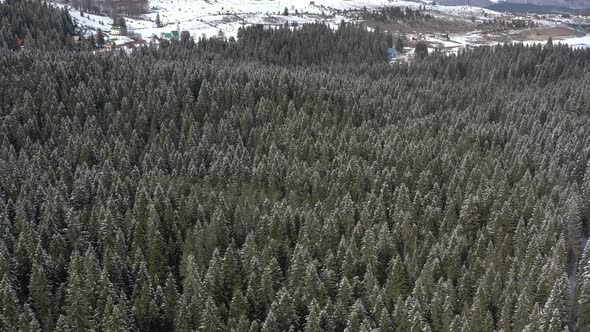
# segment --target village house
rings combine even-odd
[[[171,40],[173,37],[172,33],[161,33],[160,35],[160,39]]]
[[[138,40],[131,41],[126,43],[127,48],[131,48],[129,49],[141,47],[147,45],[147,44],[146,40],[142,39],[138,39]]]
[[[127,34],[127,30],[125,27],[116,25],[113,25],[111,28],[110,34],[116,36],[123,36]]]
[[[180,40],[181,34],[178,30],[174,30],[169,33],[163,33],[165,32],[160,33],[160,39],[170,40],[174,39],[176,40]],[[186,35],[190,36],[190,33],[187,31],[182,31],[182,35]]]

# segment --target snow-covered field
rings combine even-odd
[[[480,20],[503,16],[501,13],[476,7],[466,6],[448,6],[432,5],[426,0],[409,1],[404,0],[237,0],[150,0],[148,13],[139,18],[126,18],[128,29],[146,38],[175,30],[182,31],[189,31],[192,37],[223,35],[227,37],[236,37],[239,28],[244,25],[261,24],[276,26],[284,24],[322,22],[335,26],[342,20],[349,21],[353,19],[342,16],[341,10],[374,9],[386,6],[408,7],[416,9],[423,6],[436,17],[462,21],[467,21],[473,18]],[[448,51],[455,51],[461,48],[472,46],[497,44],[499,42],[487,41],[476,31],[467,33],[451,35],[449,40],[432,36],[425,37],[429,42]],[[112,22],[111,18],[89,14],[80,15],[79,11],[70,8],[70,13],[79,24],[90,31],[100,29],[109,32]],[[563,42],[575,47],[590,47],[590,36],[570,38],[560,40],[554,38],[555,42]],[[158,14],[163,26],[158,28],[155,23]],[[537,43],[540,41],[525,41],[525,43]],[[286,8],[289,16],[282,15]]]
[[[110,31],[113,20],[110,17],[90,14],[84,14],[84,17],[82,17],[80,11],[75,10],[70,7],[68,7],[70,15],[77,22],[79,26],[93,30],[97,30],[100,29],[104,31]],[[61,8],[65,7],[64,5],[60,4],[53,4]]]
[[[236,36],[239,28],[244,25],[258,24],[281,25],[287,23],[310,23],[319,21],[335,25],[346,18],[336,14],[337,10],[368,8],[375,8],[386,6],[418,7],[421,3],[398,0],[363,0],[359,1],[343,0],[320,0],[316,1],[304,0],[285,1],[281,0],[222,0],[216,1],[194,0],[150,0],[150,12],[145,14],[141,19],[126,18],[127,24],[134,32],[141,34],[144,38],[163,33],[168,33],[174,30],[189,31],[192,36],[198,37],[202,35],[211,36],[216,35],[222,32],[226,37]],[[79,11],[71,9],[71,14],[81,25],[91,30],[109,30],[112,20],[106,17],[85,14],[82,18]],[[157,27],[155,23],[158,13],[164,27]],[[290,12],[288,16],[283,15],[285,8]]]
[[[220,0],[216,1],[202,0],[151,0],[149,4],[150,12],[145,14],[141,19],[135,19],[127,18],[127,24],[133,31],[141,34],[144,38],[163,33],[168,33],[174,30],[187,30],[194,36],[198,37],[202,35],[211,36],[216,35],[221,32],[226,36],[236,36],[238,28],[244,25],[258,24],[281,25],[287,23],[310,23],[319,21],[335,25],[348,18],[338,15],[341,10],[352,10],[365,8],[374,9],[386,6],[393,6],[415,8],[424,6],[436,16],[475,17],[479,18],[499,16],[499,13],[475,7],[461,6],[435,6],[419,1],[391,0],[280,0]],[[71,14],[81,25],[91,30],[101,29],[108,31],[112,22],[109,18],[85,13],[83,18],[78,10],[70,9]],[[155,23],[158,13],[163,26],[158,28]],[[290,12],[288,16],[283,15],[285,8]]]
[[[586,35],[582,37],[575,37],[567,38],[559,40],[554,40],[554,44],[556,42],[565,43],[574,48],[589,48],[590,46],[590,35]]]
[[[438,45],[447,52],[451,53],[455,53],[459,50],[464,48],[482,46],[492,46],[504,43],[502,42],[482,38],[478,32],[470,32],[472,33],[462,34],[450,35],[448,40],[431,36],[427,36],[426,39],[431,45]],[[590,47],[590,35],[586,35],[581,37],[575,37],[553,38],[553,43],[555,44],[559,43],[568,45],[574,48],[586,48]],[[538,44],[544,45],[547,41],[534,40],[516,41],[515,39],[514,43],[522,43],[530,46]],[[436,49],[432,48],[431,51]]]

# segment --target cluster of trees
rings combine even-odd
[[[281,31],[267,31],[245,30],[244,45],[282,45],[290,51],[279,59],[254,50],[232,59],[225,56],[237,43],[215,41],[196,45],[190,40],[174,41],[162,49],[143,48],[130,55],[115,53],[97,56],[84,52],[13,52],[0,48],[0,87],[0,109],[0,330],[13,331],[192,331],[491,331],[587,331],[590,327],[590,246],[585,245],[590,225],[590,94],[590,50],[576,50],[560,45],[529,47],[518,45],[476,49],[449,56],[434,55],[411,65],[390,65],[373,61],[365,64],[341,55],[324,34],[326,56],[297,58],[300,39]],[[346,37],[357,43],[354,32]]]
[[[495,18],[491,20],[484,20],[480,25],[484,27],[487,26],[499,26],[505,29],[517,29],[534,28],[539,25],[532,20],[515,19],[509,20],[498,20]],[[476,21],[475,17],[472,17],[472,23]]]
[[[419,41],[416,43],[415,50],[415,54],[416,58],[420,59],[424,59],[428,54],[428,45],[426,41]]]
[[[380,9],[373,11],[369,11],[365,10],[362,12],[364,19],[373,21],[382,22],[420,20],[429,19],[433,16],[429,14],[424,14],[419,10],[413,9],[406,7],[384,7]]]
[[[0,48],[6,48],[11,50],[15,50],[23,46],[27,48],[34,48],[44,50],[50,50],[63,49],[64,47],[73,48],[72,36],[76,34],[75,26],[67,10],[63,9],[58,9],[43,2],[32,0],[5,0],[0,3],[0,20],[1,24],[0,33]],[[19,45],[19,39],[24,40],[24,45]]]
[[[249,26],[238,31],[238,43],[203,39],[199,40],[199,50],[234,59],[255,60],[270,64],[287,65],[305,65],[329,63],[356,63],[361,64],[384,63],[387,59],[387,48],[392,42],[392,36],[378,31],[368,31],[364,26],[342,22],[334,32],[329,26],[320,23],[304,24],[295,30],[288,27],[270,28],[260,25]]]
[[[512,29],[516,29],[533,28],[537,27],[539,25],[532,20],[531,20],[514,19],[509,21],[500,20],[499,24],[503,26],[505,26]]]
[[[146,13],[149,6],[149,0],[65,0],[65,2],[70,4],[75,8],[85,12],[91,12],[111,15],[112,17],[116,17],[117,15],[136,16]]]

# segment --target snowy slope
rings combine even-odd
[[[155,0],[150,0],[148,13],[139,18],[125,18],[130,30],[146,38],[163,33],[169,33],[174,30],[189,31],[194,38],[223,34],[227,37],[236,36],[239,28],[244,25],[263,24],[275,26],[296,23],[324,22],[335,27],[341,20],[350,21],[350,18],[342,16],[342,10],[366,9],[374,9],[386,6],[391,6],[417,8],[425,6],[429,13],[448,19],[469,20],[473,17],[480,19],[489,19],[503,14],[486,9],[470,6],[451,6],[431,5],[429,0],[413,1],[401,0],[325,0],[309,0]],[[430,42],[453,50],[465,47],[498,43],[496,42],[484,42],[478,32],[474,32],[458,35],[453,35],[449,41],[428,37]],[[79,24],[89,30],[98,30],[109,31],[112,21],[109,17],[84,14],[70,8],[70,13]],[[590,44],[590,36],[560,40],[576,47],[585,47]],[[164,26],[158,28],[155,23],[157,14]],[[286,7],[289,12],[288,16],[282,15]]]
[[[170,28],[190,31],[192,35],[214,35],[221,30],[227,36],[235,36],[238,28],[244,24],[267,24],[276,25],[295,22],[300,23],[309,23],[319,21],[336,24],[344,18],[335,14],[337,10],[369,8],[376,8],[384,6],[399,6],[417,8],[421,3],[401,0],[362,0],[358,1],[344,0],[318,0],[312,5],[310,0],[224,0],[216,1],[194,0],[150,0],[151,13],[144,15],[149,20],[154,21],[158,13],[165,28],[155,29],[153,24],[144,24],[136,29],[146,32],[143,34],[156,33],[170,30]],[[290,16],[282,16],[286,7]]]
[[[313,1],[309,0],[190,0],[151,0],[149,4],[150,12],[145,14],[141,19],[127,19],[128,26],[145,37],[175,30],[187,30],[194,36],[200,36],[204,34],[208,36],[216,35],[221,31],[227,36],[235,36],[240,26],[254,24],[265,24],[276,25],[295,22],[300,23],[309,23],[319,21],[335,25],[345,18],[339,15],[340,11],[366,8],[374,9],[386,6],[417,8],[429,2],[397,0],[317,0]],[[98,29],[109,30],[112,20],[107,17],[84,14],[83,18],[78,11],[71,9],[71,14],[81,26],[94,30]],[[491,11],[473,7],[434,6],[426,5],[428,9],[438,11],[443,15],[460,16],[472,15],[479,16],[485,13],[492,16],[498,14]],[[158,14],[164,26],[160,28],[156,27],[155,21]],[[290,16],[282,16],[286,7],[289,12]]]
[[[239,28],[243,25],[259,24],[280,25],[287,23],[310,23],[319,21],[335,25],[345,18],[339,15],[339,11],[364,8],[373,9],[385,6],[395,6],[415,8],[421,6],[421,2],[398,0],[317,0],[313,1],[309,0],[201,0],[151,0],[149,4],[150,12],[146,13],[141,19],[126,18],[128,27],[145,37],[167,33],[173,30],[187,30],[194,36],[198,37],[202,35],[211,36],[216,35],[221,32],[228,37],[236,35]],[[70,8],[71,15],[82,26],[91,30],[101,29],[108,31],[113,20],[106,17],[84,14],[83,18],[78,11]],[[158,14],[163,26],[158,28],[155,23]],[[282,16],[286,7],[289,12],[289,16]]]
[[[84,17],[82,17],[80,11],[74,10],[70,7],[68,7],[70,15],[78,24],[81,27],[88,32],[90,30],[96,30],[100,29],[104,31],[110,31],[112,24],[112,19],[106,16],[95,15],[89,14],[84,13]],[[67,7],[62,4],[54,3],[54,5],[61,8]]]

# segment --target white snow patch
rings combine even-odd
[[[590,34],[580,37],[572,37],[561,39],[554,39],[554,43],[558,42],[563,43],[565,43],[574,48],[589,48],[590,46]]]

